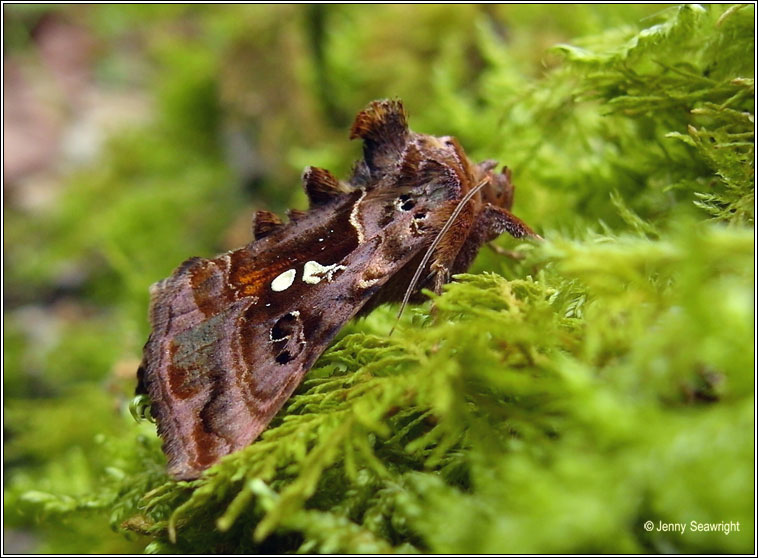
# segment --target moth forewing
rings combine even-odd
[[[177,479],[193,479],[224,456],[251,444],[269,424],[340,329],[362,309],[387,301],[406,302],[435,276],[438,286],[448,279],[450,271],[467,267],[480,245],[505,230],[517,236],[532,232],[502,205],[513,197],[503,194],[503,178],[493,174],[494,164],[471,165],[461,147],[451,138],[436,138],[409,131],[402,102],[376,100],[357,116],[350,135],[364,139],[364,156],[348,181],[340,181],[323,168],[307,167],[302,180],[311,205],[308,211],[290,210],[287,224],[269,212],[258,211],[253,226],[255,240],[246,246],[211,259],[191,258],[153,288],[150,315],[152,331],[146,343],[139,372],[138,393],[148,393],[169,464],[169,473]]]

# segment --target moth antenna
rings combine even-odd
[[[307,215],[306,211],[295,209],[289,209],[286,213],[287,217],[291,222],[295,222],[302,219]]]
[[[326,204],[328,202],[349,190],[342,187],[338,179],[331,174],[328,170],[311,166],[306,168],[302,176],[303,185],[312,207]]]
[[[424,269],[429,261],[434,251],[453,224],[465,206],[470,200],[477,193],[488,184],[490,179],[487,176],[463,197],[454,210],[427,250],[423,258],[409,284],[402,301],[395,323],[390,331],[391,336],[404,311]]]
[[[253,224],[253,235],[255,240],[260,239],[283,227],[283,222],[277,215],[269,211],[261,210],[255,213]]]

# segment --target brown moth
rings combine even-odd
[[[337,333],[353,317],[382,303],[418,297],[422,287],[439,292],[451,275],[465,271],[482,245],[506,231],[517,238],[534,235],[530,228],[510,212],[514,194],[508,169],[495,173],[496,161],[473,164],[455,139],[415,133],[408,129],[406,114],[400,101],[374,101],[356,117],[349,138],[363,138],[363,155],[348,181],[340,181],[326,170],[309,166],[302,177],[310,203],[309,211],[290,210],[287,224],[268,211],[258,211],[253,224],[254,240],[246,246],[211,259],[191,258],[179,266],[171,276],[151,286],[150,320],[152,328],[138,373],[138,393],[148,393],[172,477],[192,480],[224,456],[249,445],[260,435]]]

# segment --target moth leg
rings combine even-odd
[[[507,250],[489,241],[486,246],[499,256],[505,256],[517,260],[521,260],[525,257],[523,253],[517,252],[513,250]]]
[[[465,208],[453,224],[435,250],[430,269],[432,277],[431,287],[436,294],[441,294],[443,286],[450,281],[451,271],[462,248],[465,244],[473,223],[473,209]]]
[[[525,223],[506,209],[491,204],[487,204],[482,213],[476,226],[482,230],[483,242],[489,242],[504,232],[508,233],[515,238],[533,237],[542,240],[542,237],[538,235]]]
[[[433,283],[432,288],[435,294],[441,294],[443,286],[450,281],[450,268],[446,265],[437,261],[435,261],[430,267],[433,279]]]
[[[441,294],[443,285],[449,282],[451,274],[463,272],[468,268],[482,245],[490,242],[506,231],[516,238],[532,237],[542,239],[531,228],[507,209],[488,202],[477,216],[472,226],[464,214],[459,218],[435,251],[433,262],[429,269],[433,276],[432,288],[436,294]],[[515,253],[508,253],[510,257],[519,258]]]
[[[451,268],[452,274],[463,273],[468,269],[481,246],[494,240],[505,231],[517,238],[524,238],[529,237],[541,239],[532,229],[517,217],[504,208],[488,203],[479,214],[475,223],[463,246],[458,253],[454,263]],[[494,245],[489,247],[495,249]]]

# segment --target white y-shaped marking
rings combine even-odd
[[[331,281],[334,275],[337,271],[344,270],[345,266],[334,264],[328,266],[324,266],[315,261],[309,261],[304,264],[303,273],[303,282],[310,284],[318,284],[322,279],[326,278],[327,281]]]

